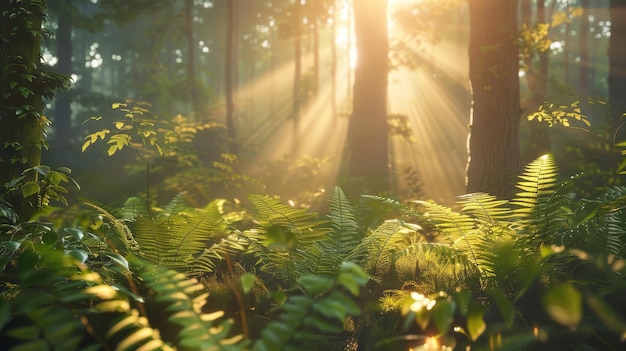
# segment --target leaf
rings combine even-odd
[[[471,340],[474,341],[480,337],[486,329],[486,324],[483,318],[485,313],[485,309],[479,302],[475,301],[471,301],[469,307],[467,319],[467,330]]]
[[[314,275],[305,275],[299,279],[300,284],[302,284],[306,292],[310,294],[316,294],[325,292],[331,289],[334,284],[333,279],[326,277]]]
[[[544,295],[542,301],[546,311],[554,321],[562,325],[575,329],[582,320],[582,296],[579,290],[577,290],[571,283],[564,283],[551,287]]]
[[[21,187],[22,194],[24,198],[37,194],[40,192],[40,186],[37,182],[33,181],[30,181],[26,183]]]
[[[502,290],[498,289],[493,289],[487,292],[495,301],[500,311],[500,313],[507,327],[512,328],[515,316],[515,310],[512,303],[507,297]]]
[[[88,257],[88,253],[82,250],[74,249],[76,250],[71,250],[67,251],[67,255],[68,254],[77,260],[81,263],[85,263]]]
[[[71,236],[77,241],[81,241],[83,239],[84,235],[83,231],[81,229],[77,228],[64,228],[63,231]]]
[[[247,274],[242,275],[240,279],[241,281],[241,285],[244,293],[249,293],[254,285],[255,279],[256,281],[256,277],[254,274],[250,273],[245,273]]]
[[[128,272],[129,268],[129,264],[127,260],[122,256],[116,253],[107,253],[106,256],[110,258],[115,262],[126,269]]]
[[[432,310],[433,316],[433,320],[439,332],[444,333],[448,331],[448,329],[453,321],[456,305],[453,301],[443,300],[439,300],[435,305]]]

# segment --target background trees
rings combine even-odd
[[[520,13],[506,15],[520,20],[520,27],[506,23],[509,34],[503,35],[494,19],[502,4],[478,1],[388,2],[391,21],[383,26],[381,20],[373,20],[364,31],[362,15],[381,4],[354,3],[355,22],[352,17],[352,4],[347,1],[305,1],[281,0],[250,2],[228,13],[229,0],[165,2],[157,6],[151,1],[132,2],[104,0],[95,3],[53,2],[50,21],[45,27],[58,34],[56,41],[44,40],[42,54],[49,65],[74,76],[71,93],[50,103],[49,114],[54,123],[50,137],[55,156],[64,148],[75,152],[83,134],[94,131],[82,123],[87,117],[105,115],[112,103],[126,99],[147,100],[160,118],[170,119],[179,114],[192,120],[224,123],[224,127],[204,134],[194,142],[206,165],[220,159],[221,152],[237,150],[245,169],[258,169],[256,159],[274,160],[288,154],[295,159],[306,155],[332,158],[332,170],[327,172],[327,185],[344,178],[390,177],[392,188],[385,181],[375,188],[385,190],[411,183],[402,177],[426,178],[425,188],[434,189],[444,173],[462,183],[464,175],[468,177],[468,189],[501,193],[494,183],[514,179],[517,160],[527,161],[549,149],[564,155],[562,136],[534,121],[520,125],[524,138],[514,142],[515,113],[521,118],[540,107],[542,100],[564,90],[596,97],[608,94],[608,81],[618,83],[621,74],[605,75],[610,28],[619,29],[620,19],[609,22],[609,0],[591,4],[585,11],[579,10],[586,1],[521,1]],[[474,102],[470,162],[465,175],[459,171],[462,166],[449,167],[424,160],[436,150],[449,149],[464,160],[466,152],[442,139],[463,140],[461,130],[469,121],[467,71],[472,71]],[[419,73],[404,75],[408,86],[388,88],[387,103],[381,99],[386,82],[383,53],[390,45],[377,28],[391,28],[391,68],[410,67]],[[515,67],[505,68],[496,56],[514,62],[513,43],[519,44],[522,82],[521,100],[515,101]],[[416,131],[420,128],[431,140],[424,137],[402,150],[385,131]],[[404,128],[387,128],[386,114],[407,115]],[[70,166],[81,167],[100,160],[81,161],[78,154],[63,156]],[[496,82],[504,88],[494,90],[504,97],[496,98],[476,86],[493,87]],[[618,72],[619,45],[612,45],[613,72]],[[428,129],[440,124],[450,123],[447,135]],[[228,18],[238,18],[232,35],[227,35]],[[354,40],[352,28],[365,34],[367,41]],[[467,70],[465,53],[471,44],[472,65]],[[400,163],[411,154],[424,162]],[[469,33],[496,33],[489,41],[480,34],[469,37]],[[416,97],[421,97],[434,107],[419,106]],[[239,147],[225,147],[236,136]],[[501,135],[501,141],[479,135]],[[227,37],[232,38],[231,50],[226,49]],[[359,78],[352,85],[353,68]],[[618,30],[611,38],[620,42]],[[464,192],[459,185],[451,193]],[[557,137],[556,148],[548,146]],[[515,145],[522,145],[519,157]],[[226,57],[237,51],[238,57]],[[337,89],[336,83],[349,89]],[[326,116],[340,116],[329,121]]]

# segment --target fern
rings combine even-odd
[[[253,217],[259,224],[259,228],[244,232],[245,236],[251,238],[256,237],[260,240],[251,240],[251,244],[254,248],[254,254],[258,257],[261,270],[279,279],[280,282],[289,285],[293,285],[299,276],[317,271],[320,261],[320,256],[315,254],[316,246],[320,241],[325,240],[330,232],[329,228],[325,227],[326,221],[317,220],[317,214],[301,209],[295,209],[287,205],[280,203],[278,199],[252,194],[249,198],[253,208]]]
[[[89,202],[84,204],[97,211],[100,216],[107,220],[111,227],[112,231],[101,231],[102,234],[112,248],[123,253],[134,252],[136,253],[140,251],[140,247],[128,226],[121,220],[117,218],[101,206]]]
[[[184,274],[147,265],[140,277],[145,281],[145,285],[158,293],[155,302],[166,306],[162,309],[168,313],[167,321],[172,325],[180,327],[178,334],[179,342],[178,344],[186,350],[222,350],[227,351],[244,350],[248,344],[241,335],[230,336],[230,330],[232,326],[232,320],[217,321],[224,314],[221,310],[210,314],[201,313],[209,293],[203,293],[204,286],[193,279],[188,279]]]
[[[316,270],[311,273],[317,274],[333,274],[341,263],[349,258],[349,256],[353,249],[359,245],[361,238],[355,218],[354,211],[343,192],[339,187],[335,187],[329,201],[328,216],[331,222],[332,229],[325,241],[320,241],[318,247],[311,251],[311,256],[317,255],[319,264]],[[314,260],[314,257],[310,257],[309,260]]]
[[[391,270],[399,253],[411,242],[411,238],[415,233],[414,229],[406,225],[400,221],[390,220],[383,223],[357,245],[347,259],[361,263],[370,274],[379,277]]]
[[[261,338],[256,341],[253,349],[261,351],[286,350],[301,351],[318,350],[331,346],[329,341],[343,332],[345,323],[349,317],[361,315],[361,310],[352,297],[359,296],[360,289],[368,282],[368,275],[357,265],[350,263],[343,263],[337,270],[334,276],[308,275],[300,278],[299,282],[306,294],[291,297],[281,306],[282,312],[279,318],[269,323],[267,327],[261,332]]]

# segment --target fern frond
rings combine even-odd
[[[395,267],[401,282],[416,280],[421,288],[419,291],[423,293],[435,293],[441,291],[452,293],[458,287],[477,287],[480,279],[478,268],[465,252],[456,246],[439,243],[426,242],[418,240],[399,253],[399,257]]]
[[[347,259],[352,250],[359,245],[361,238],[355,218],[354,210],[345,196],[343,192],[339,187],[335,187],[329,202],[328,216],[331,220],[332,230],[324,241],[320,241],[318,247],[307,252],[307,260],[313,262],[317,259],[318,263],[314,271],[309,272],[315,274],[331,274],[335,273],[338,266]]]
[[[100,216],[107,220],[112,227],[113,231],[112,233],[105,233],[106,238],[108,245],[113,245],[112,250],[117,251],[126,252],[130,251],[136,253],[140,251],[140,247],[128,226],[102,207],[93,203],[86,202],[85,205],[97,211]]]
[[[241,335],[233,336],[229,334],[232,326],[232,320],[217,321],[223,315],[222,311],[206,314],[201,311],[206,302],[209,293],[203,293],[205,287],[196,280],[187,278],[184,274],[169,270],[160,269],[148,265],[140,275],[146,286],[159,293],[155,301],[166,306],[163,310],[168,313],[168,322],[181,328],[178,334],[182,348],[193,350],[212,350],[235,351],[245,350],[247,343]]]
[[[280,203],[278,199],[265,196],[253,195],[249,197],[253,207],[253,217],[259,224],[259,229],[246,234],[262,235],[261,239],[252,243],[255,254],[259,260],[261,270],[279,279],[284,284],[294,284],[296,279],[303,274],[308,274],[316,271],[320,265],[320,256],[315,254],[318,243],[326,239],[331,229],[324,225],[328,222],[317,219],[317,214],[301,209],[295,209],[287,205]]]
[[[411,237],[415,234],[415,230],[400,221],[391,220],[386,221],[377,228],[368,236],[363,239],[360,244],[356,246],[347,259],[348,260],[362,264],[370,274],[377,276],[387,273],[392,267],[398,253],[405,249],[411,242]]]
[[[190,269],[191,273],[198,274],[205,272],[211,272],[215,271],[218,262],[223,260],[226,255],[233,255],[239,252],[245,251],[249,244],[249,240],[246,240],[241,234],[237,233],[235,234],[231,234],[217,242],[212,244],[210,247],[203,249],[205,250],[190,263],[191,268]]]
[[[147,217],[137,217],[132,226],[137,241],[142,249],[142,258],[156,265],[184,271],[192,270],[201,267],[208,269],[212,266],[209,262],[210,259],[218,259],[220,252],[223,253],[230,249],[235,250],[239,247],[235,239],[221,243],[223,239],[229,236],[228,224],[224,219],[222,211],[224,200],[215,200],[202,209],[198,209],[192,212],[172,212],[163,220],[156,222]],[[204,257],[198,261],[199,266],[194,266],[194,261],[199,257]],[[233,244],[229,248],[227,244]],[[211,245],[212,249],[206,247]]]
[[[506,200],[499,200],[494,196],[484,193],[471,193],[465,195],[459,196],[457,203],[462,206],[461,212],[466,213],[484,223],[490,225],[495,225],[501,221],[510,219],[512,216],[511,209],[505,206],[509,202]]]
[[[521,191],[516,194],[516,198],[510,203],[519,207],[515,211],[521,219],[526,219],[535,216],[537,212],[541,210],[540,205],[545,202],[547,198],[553,194],[558,174],[558,170],[553,158],[550,154],[546,154],[533,161],[525,167],[525,172],[519,176],[520,179],[516,186]]]
[[[305,209],[297,209],[285,204],[282,204],[278,199],[261,195],[250,195],[249,199],[252,205],[254,219],[257,220],[262,227],[266,227],[275,226],[282,227],[295,234],[299,242],[323,240],[330,230],[321,226],[327,222],[316,219],[318,214],[306,211]]]
[[[417,200],[419,201],[412,201],[417,204],[422,208],[423,214],[423,219],[437,229],[452,241],[456,240],[459,237],[461,237],[475,227],[475,220],[471,217],[465,214],[454,211],[448,207],[429,202]]]

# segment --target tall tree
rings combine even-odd
[[[224,80],[224,85],[226,100],[226,122],[227,128],[228,150],[231,153],[236,155],[239,151],[236,137],[235,116],[235,105],[234,96],[236,92],[236,80],[238,79],[236,73],[236,66],[238,62],[237,48],[238,44],[237,36],[238,0],[228,0],[228,12],[227,33],[225,53]]]
[[[387,6],[387,0],[355,0],[353,4],[357,57],[355,72],[353,96],[353,109],[348,132],[349,164],[348,168],[350,177],[361,179],[365,182],[365,189],[373,193],[388,190],[388,136],[387,113],[388,57]]]
[[[519,139],[520,108],[519,73],[519,58],[517,40],[517,0],[468,0],[470,17],[469,71],[473,97],[473,103],[470,126],[471,130],[468,143],[467,192],[485,192],[505,198],[511,195],[515,184],[520,162]]]
[[[581,0],[581,6],[582,12],[580,20],[579,41],[579,53],[580,57],[579,66],[579,74],[578,91],[581,110],[583,114],[588,114],[588,100],[590,96],[591,87],[590,86],[590,75],[591,65],[590,60],[589,41],[590,19],[589,21],[590,11],[590,0]]]
[[[197,42],[194,37],[193,25],[194,19],[193,21],[194,15],[193,14],[194,4],[193,0],[185,0],[184,6],[185,24],[184,28],[187,47],[187,83],[190,94],[190,98],[193,115],[197,118],[204,118],[204,104],[201,99],[198,79],[196,73],[196,58],[195,49]]]
[[[626,112],[626,1],[622,0],[611,0],[609,11],[611,23],[611,35],[609,39],[609,48],[608,52],[609,60],[609,74],[608,78],[609,92],[609,100],[611,107],[614,124],[617,126],[622,120],[621,116]]]
[[[548,93],[548,47],[542,47],[538,46],[528,50],[524,55],[525,76],[528,95],[522,102],[522,107],[525,113],[532,113],[538,110],[543,99]],[[543,123],[536,120],[526,121],[528,151],[523,163],[529,162],[551,150],[550,133],[550,129]],[[539,33],[542,26],[548,32],[549,25],[546,21],[545,1],[537,1],[535,12],[531,5],[535,2],[531,0],[522,0],[521,7],[521,15],[523,30],[534,30]]]
[[[56,45],[56,53],[58,60],[56,68],[59,73],[69,76],[72,74],[72,56],[73,52],[72,39],[72,16],[76,11],[71,0],[61,0],[50,3],[50,12],[54,11],[57,16]],[[71,117],[72,119],[71,98],[69,92],[65,92],[57,94],[53,118],[55,134],[55,145],[57,149],[57,153],[61,156],[61,160],[66,161],[65,157],[71,149],[71,140],[73,135]]]
[[[291,117],[293,121],[292,152],[295,158],[298,149],[299,135],[300,113],[302,101],[302,90],[301,86],[302,74],[302,5],[300,0],[294,0],[293,11],[293,36],[294,58],[294,72],[292,96],[292,110]]]
[[[42,35],[41,25],[46,12],[45,4],[41,1],[29,0],[13,1],[0,1],[0,66],[2,70],[0,74],[0,196],[6,190],[5,185],[23,174],[24,170],[39,165],[43,140],[48,121],[42,114],[43,107],[42,96],[50,97],[56,88],[66,85],[67,81],[60,76],[41,70],[40,53],[40,39]],[[21,192],[6,195],[5,201],[11,202],[21,220],[28,220],[36,209],[37,201],[31,197],[23,199]],[[24,181],[37,180],[36,175],[34,171],[30,177]]]

